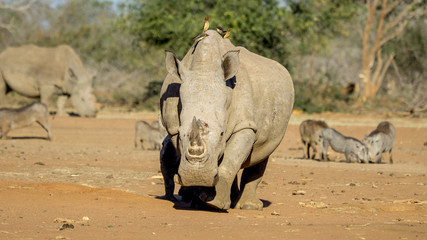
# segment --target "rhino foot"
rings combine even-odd
[[[263,208],[263,204],[261,200],[256,200],[258,201],[250,202],[246,201],[244,202],[240,202],[240,201],[236,204],[235,209],[253,210],[262,210]]]
[[[214,200],[207,202],[205,203],[208,205],[212,207],[217,209],[221,209],[226,210],[230,208],[231,201],[226,201],[214,199]]]
[[[178,200],[173,196],[175,195],[165,195],[163,198],[170,201],[174,202],[178,202]]]

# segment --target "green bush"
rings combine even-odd
[[[294,109],[302,110],[307,113],[318,113],[327,111],[330,112],[348,112],[352,109],[350,107],[355,101],[356,97],[353,95],[342,93],[340,92],[343,88],[336,84],[331,84],[330,82],[322,83],[323,82],[314,83],[310,80],[306,79],[307,80],[294,81],[295,94],[295,98]]]

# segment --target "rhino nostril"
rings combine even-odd
[[[219,179],[219,175],[217,174],[216,174],[213,181],[212,186],[215,186],[217,183]]]
[[[201,146],[195,145],[197,146],[193,146],[189,147],[188,151],[190,155],[194,155],[198,156],[203,154],[204,150],[203,146]]]

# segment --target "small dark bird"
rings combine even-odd
[[[230,32],[232,28],[229,28],[226,32],[224,36],[223,37],[224,39],[229,37],[231,33],[232,32]]]
[[[206,33],[201,33],[203,34],[200,34],[193,38],[195,41],[199,41],[207,37],[208,36],[210,36]]]
[[[206,32],[209,28],[209,20],[208,22],[209,17],[205,17],[205,19],[204,24],[202,29],[202,33]]]
[[[221,26],[217,25],[217,29],[216,27],[217,32],[221,35],[225,33],[226,32]]]

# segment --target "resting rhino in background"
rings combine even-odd
[[[166,66],[168,74],[164,81],[160,95],[160,101],[162,121],[180,157],[180,163],[176,179],[182,186],[194,186],[215,187],[215,197],[200,194],[200,198],[210,205],[219,209],[229,209],[231,204],[230,196],[234,196],[237,189],[237,172],[243,168],[238,197],[232,200],[235,208],[248,209],[262,209],[263,204],[256,195],[256,189],[264,173],[270,155],[280,143],[284,136],[294,103],[294,91],[292,79],[288,72],[283,66],[276,62],[253,53],[242,47],[236,47],[228,39],[224,39],[215,31],[207,30],[208,36],[194,45],[180,62],[172,52],[166,51]]]
[[[48,105],[51,98],[54,94],[58,96],[57,103],[58,115],[65,115],[64,105],[69,96],[73,104],[80,116],[89,117],[96,117],[95,97],[92,93],[92,79],[86,71],[79,57],[70,46],[62,45],[52,48],[47,48],[30,45],[23,45],[25,46],[8,48],[0,54],[0,105],[5,103],[7,90],[12,90],[26,97],[40,97],[42,102]]]

